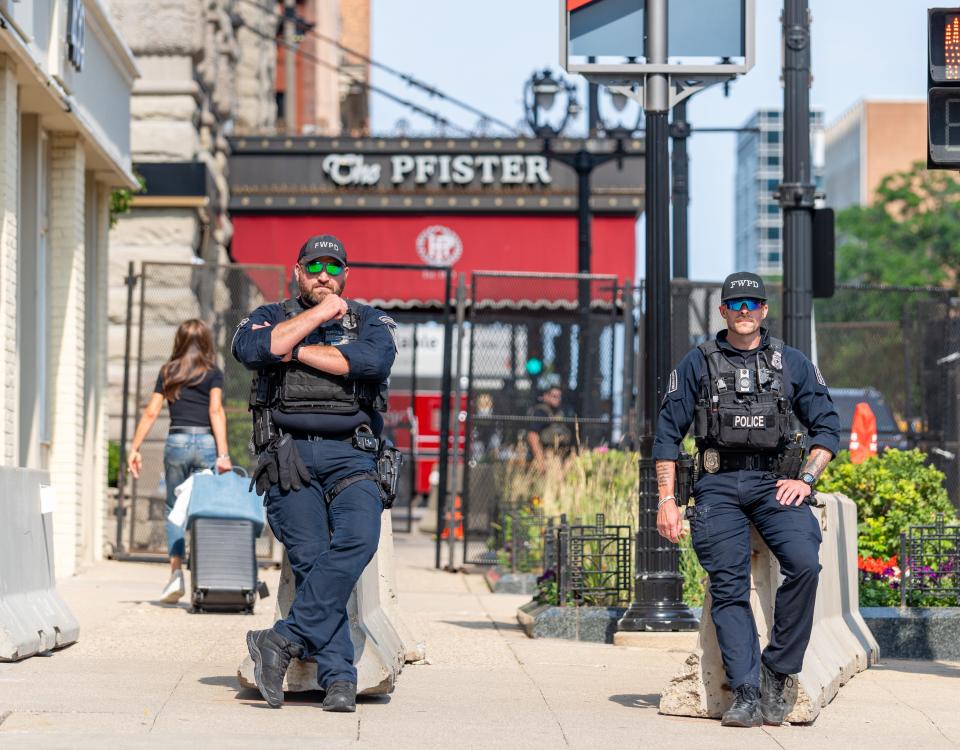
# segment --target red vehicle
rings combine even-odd
[[[416,467],[414,494],[428,495],[430,488],[429,477],[439,461],[441,413],[442,400],[439,391],[418,391],[411,410],[411,394],[407,391],[391,391],[389,399],[388,410],[384,416],[385,421],[384,434],[393,440],[397,448],[404,452],[408,460],[412,459]],[[461,412],[465,412],[467,407],[466,393],[461,396]],[[459,450],[463,450],[465,442],[462,429],[459,440]],[[453,420],[451,420],[450,446],[453,446]],[[411,432],[416,436],[411,451]]]

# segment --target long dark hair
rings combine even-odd
[[[171,402],[178,400],[183,386],[194,386],[202,382],[208,373],[216,368],[216,357],[211,330],[202,320],[190,319],[181,323],[176,332],[171,356],[161,369],[164,397]]]

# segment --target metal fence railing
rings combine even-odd
[[[930,525],[916,525],[901,533],[901,556],[900,560],[901,574],[901,606],[924,604],[919,598],[926,597],[942,600],[938,603],[956,605],[960,596],[960,525],[946,525],[943,514],[938,514],[935,523]]]
[[[253,460],[248,448],[252,428],[247,408],[251,375],[233,358],[230,349],[233,334],[241,320],[259,305],[284,299],[286,290],[285,273],[283,266],[251,265],[223,265],[146,262],[137,274],[132,263],[130,268],[126,327],[127,331],[124,383],[121,452],[121,477],[116,510],[117,521],[115,556],[124,557],[166,554],[165,525],[165,478],[163,474],[163,450],[166,431],[158,425],[142,446],[143,468],[139,480],[125,476],[124,461],[132,429],[153,391],[161,366],[169,359],[177,326],[189,317],[204,320],[212,329],[218,362],[225,375],[223,394],[231,458],[235,466],[251,471]],[[271,558],[274,539],[267,529],[257,541],[258,558]]]

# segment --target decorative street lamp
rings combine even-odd
[[[580,108],[577,98],[575,85],[562,78],[556,77],[549,68],[539,72],[535,72],[525,85],[524,92],[524,105],[526,121],[532,131],[537,137],[549,138],[558,136],[564,132],[571,118],[579,114]],[[549,111],[554,109],[557,99],[561,95],[565,95],[566,103],[562,110],[562,114],[558,124],[552,124],[545,118]]]

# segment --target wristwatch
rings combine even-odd
[[[299,361],[299,356],[298,358],[299,351],[304,344],[300,343],[293,348],[291,352],[291,361]]]
[[[804,472],[799,476],[800,480],[812,488],[815,484],[817,480],[815,476],[808,472]]]

